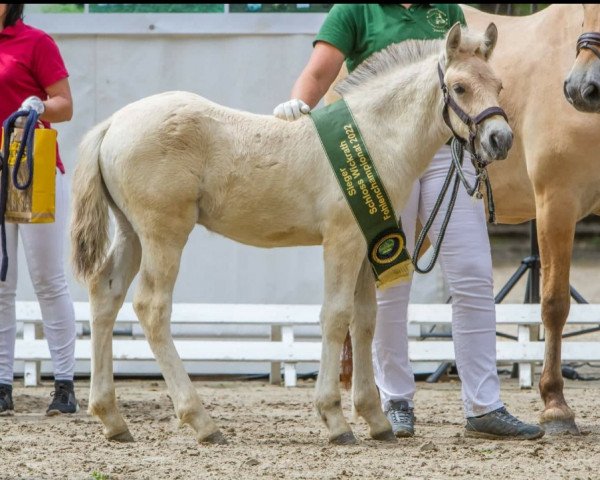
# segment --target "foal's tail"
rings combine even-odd
[[[343,349],[341,357],[341,367],[340,380],[343,386],[348,391],[352,385],[353,365],[353,361],[352,346],[350,332],[348,332],[343,345]]]
[[[74,172],[72,184],[73,210],[71,224],[71,261],[74,274],[79,281],[86,281],[96,272],[104,258],[108,242],[109,221],[107,195],[101,173],[99,163],[100,146],[111,123],[111,118],[94,127],[85,136],[79,147],[79,160]]]

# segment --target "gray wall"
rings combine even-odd
[[[73,121],[54,125],[59,132],[59,143],[69,179],[76,161],[77,145],[86,131],[126,104],[152,94],[170,90],[189,90],[225,106],[262,114],[270,114],[275,106],[288,98],[292,85],[308,60],[312,50],[312,41],[324,19],[324,14],[289,14],[27,14],[25,21],[51,34],[58,44],[69,71],[75,111]],[[238,244],[198,226],[191,235],[183,254],[180,273],[174,293],[174,302],[207,303],[321,303],[323,282],[322,250],[321,246],[271,249],[261,249]],[[412,298],[416,301],[445,301],[446,297],[438,268],[436,276],[428,276],[428,282],[416,275]],[[24,256],[20,250],[18,300],[35,300],[35,295],[26,272]],[[87,301],[87,291],[74,280],[67,265],[68,276],[74,300]],[[133,287],[129,292],[128,301],[132,298]]]
[[[173,13],[165,16],[87,15],[87,25],[74,25],[73,15],[46,15],[26,16],[26,22],[48,31],[58,43],[69,72],[74,101],[74,116],[72,122],[56,124],[62,156],[69,176],[75,164],[77,144],[88,129],[128,103],[156,93],[171,90],[190,90],[225,106],[269,115],[276,104],[287,99],[293,83],[308,59],[312,49],[312,33],[278,33],[254,34],[256,17],[247,26],[238,27],[239,15],[229,15],[237,20],[231,27],[224,23],[217,34],[193,33],[193,28],[182,27],[183,33],[172,33],[178,26],[171,26],[171,33],[133,34],[124,33],[131,31],[144,31],[139,22],[160,25],[161,19],[173,19]],[[199,225],[192,234],[184,252],[174,298],[176,302],[263,303],[320,303],[322,299],[322,247],[263,249],[245,246],[208,232]],[[21,251],[18,300],[35,299]],[[69,281],[74,300],[87,300],[87,291],[72,278],[69,270]],[[278,24],[275,13],[267,20],[271,26]],[[312,23],[318,25],[320,20],[311,15]],[[89,18],[93,16],[97,22],[90,26]],[[226,34],[227,30],[243,33]]]
[[[324,18],[322,14],[217,14],[185,15],[99,14],[91,15],[31,14],[26,16],[26,22],[51,34],[58,44],[70,74],[70,82],[74,99],[74,116],[71,122],[53,125],[59,132],[59,143],[69,179],[77,159],[77,146],[85,132],[123,106],[146,96],[169,90],[187,90],[229,107],[270,115],[275,105],[288,99],[291,87],[310,56],[313,38]],[[179,275],[174,294],[174,302],[205,303],[321,303],[323,282],[322,247],[261,249],[238,244],[198,226],[193,232],[184,251]],[[426,280],[417,274],[413,285],[412,300],[420,302],[434,301],[444,302],[447,297],[438,267]],[[269,365],[204,363],[185,365],[191,373],[246,373],[269,372]],[[36,300],[20,248],[20,275],[17,294],[18,300]],[[154,373],[158,371],[154,363],[127,362],[122,366],[117,362],[115,373]],[[87,291],[73,279],[67,262],[68,279],[74,301],[87,301]],[[88,362],[78,362],[77,374],[88,374]],[[319,328],[298,330],[301,335],[319,335]],[[300,372],[317,370],[315,364],[300,365]],[[51,366],[46,361],[41,369],[47,374],[51,372]],[[22,365],[17,364],[14,371],[22,372]],[[131,301],[133,291],[131,287],[127,300]]]

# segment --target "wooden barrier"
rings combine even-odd
[[[171,324],[206,325],[267,325],[271,327],[270,339],[259,340],[231,337],[227,340],[211,340],[194,338],[176,339],[175,345],[183,361],[271,362],[271,383],[281,383],[281,364],[283,364],[285,387],[296,386],[296,364],[300,362],[319,362],[321,353],[321,341],[297,341],[294,334],[294,326],[318,325],[321,305],[201,304],[173,304]],[[543,361],[544,343],[530,337],[530,328],[540,324],[540,304],[497,304],[497,326],[516,325],[518,341],[497,341],[497,362],[502,363],[519,363],[521,388],[531,388],[533,380],[533,363]],[[40,338],[41,313],[37,302],[17,302],[17,321],[23,322],[23,338],[16,341],[15,359],[25,361],[25,386],[36,385],[39,381],[40,361],[51,359],[46,339]],[[455,360],[452,340],[447,339],[440,341],[409,341],[409,359],[414,362],[441,362]],[[451,304],[409,304],[409,325],[415,326],[451,323]],[[113,360],[155,360],[146,340],[142,337],[132,336],[124,339],[118,338],[113,339]],[[596,342],[563,341],[562,355],[563,361],[600,361],[600,344]],[[91,340],[80,335],[90,322],[89,303],[75,302],[75,314],[80,338],[76,340],[75,354],[76,360],[91,360]],[[600,324],[600,305],[577,305],[573,304],[567,324]],[[132,306],[129,302],[123,306],[117,318],[117,326],[138,324]]]

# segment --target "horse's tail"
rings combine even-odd
[[[86,134],[79,147],[79,160],[74,172],[72,183],[73,208],[71,224],[71,263],[75,277],[81,281],[86,281],[96,272],[105,256],[108,240],[109,217],[107,200],[99,163],[100,146],[111,123],[111,118],[99,124]]]

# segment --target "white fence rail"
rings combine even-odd
[[[175,345],[183,361],[271,362],[271,383],[279,383],[281,379],[281,365],[283,363],[285,386],[296,386],[296,364],[304,362],[319,362],[322,344],[319,339],[300,341],[295,336],[294,327],[319,324],[320,305],[201,304],[173,304],[171,324],[200,325],[264,325],[272,327],[270,338],[262,340],[248,339],[228,334],[229,340],[215,340],[194,338],[176,339]],[[518,341],[497,341],[497,362],[502,363],[519,363],[520,387],[529,388],[533,381],[533,363],[543,361],[544,343],[531,337],[531,328],[540,325],[540,305],[501,304],[496,306],[498,326],[516,325]],[[23,338],[16,341],[15,359],[25,362],[24,373],[25,385],[37,385],[40,373],[40,362],[51,359],[46,339],[40,338],[41,313],[37,302],[17,302],[17,320],[23,323]],[[454,360],[454,349],[451,340],[435,341],[410,340],[409,345],[409,359],[414,362],[438,362]],[[446,304],[409,304],[409,324],[416,325],[451,324],[451,306]],[[126,339],[116,338],[113,342],[113,360],[154,360],[152,352],[143,336],[135,335],[133,328],[132,335]],[[561,355],[564,361],[600,361],[600,342],[564,341]],[[81,334],[89,327],[90,317],[89,303],[75,302],[76,320],[81,337],[76,340],[75,360],[91,360],[91,342]],[[568,324],[600,324],[600,305],[572,305]],[[135,325],[138,321],[129,302],[124,305],[117,317],[117,327]]]

